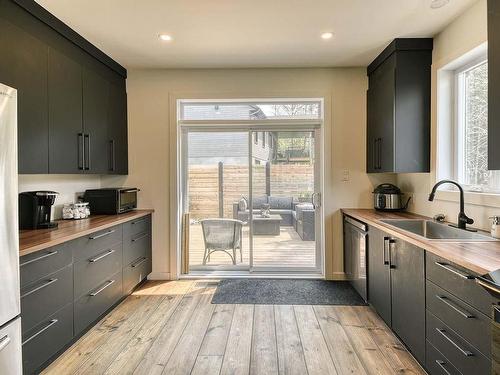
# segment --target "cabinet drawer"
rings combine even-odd
[[[151,249],[151,235],[147,232],[145,233],[141,233],[135,236],[128,240],[125,240],[123,247],[124,247],[123,264],[128,265],[133,261],[141,257],[150,257]]]
[[[433,282],[440,287],[458,297],[480,311],[484,314],[489,316],[491,313],[492,304],[496,304],[499,301],[493,297],[479,285],[475,281],[473,273],[431,253],[426,252],[426,275],[427,279]]]
[[[491,354],[491,319],[474,308],[436,285],[430,281],[427,281],[426,286],[427,294],[426,292],[427,309],[445,323],[489,358]]]
[[[123,294],[126,295],[130,294],[135,287],[146,278],[149,273],[151,273],[152,265],[150,257],[140,257],[133,262],[128,266],[123,269]]]
[[[74,253],[75,261],[78,260],[87,259],[98,254],[103,251],[108,249],[118,243],[122,242],[122,225],[112,227],[84,236],[70,243],[74,248]]]
[[[22,332],[30,330],[49,316],[73,300],[73,267],[70,265],[58,271],[28,285],[22,288],[21,293]]]
[[[478,350],[430,312],[427,312],[427,326],[426,330],[427,340],[440,352],[463,374],[469,374],[486,375],[490,373],[491,361]]]
[[[441,353],[431,344],[428,341],[426,344],[426,371],[431,375],[461,375],[459,371],[453,366],[445,356]]]
[[[101,285],[105,280],[122,269],[122,245],[118,244],[108,249],[104,250],[99,253],[82,260],[77,261],[74,265],[74,298],[76,299]]]
[[[74,304],[74,313],[75,335],[80,333],[99,317],[122,297],[122,270],[101,283],[100,285],[88,293],[76,300]]]
[[[150,232],[151,228],[151,214],[128,222],[123,225],[124,237],[125,239],[133,237],[141,233],[146,232]]]
[[[24,256],[20,258],[20,271],[21,287],[52,273],[72,263],[73,259],[72,249],[64,244],[62,245],[53,247],[46,249]]]
[[[43,321],[31,330],[23,335],[23,344],[22,348],[23,356],[23,368],[24,374],[33,374],[42,365],[73,339],[73,304],[69,304]]]

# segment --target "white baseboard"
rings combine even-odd
[[[147,278],[149,280],[171,280],[169,272],[153,272],[149,274]]]

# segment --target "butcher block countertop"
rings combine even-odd
[[[379,221],[385,219],[425,219],[432,220],[430,218],[415,214],[399,212],[382,212],[371,209],[342,209],[343,213],[376,228],[380,229],[393,236],[401,239],[426,250],[481,275],[490,272],[500,269],[500,241],[490,242],[450,242],[435,240],[427,240],[411,233],[389,225]]]
[[[120,224],[151,214],[155,210],[136,210],[117,215],[94,215],[86,219],[76,220],[59,220],[58,228],[50,229],[22,230],[19,232],[20,242],[19,246],[20,256],[22,256],[60,244],[89,234],[101,230]]]

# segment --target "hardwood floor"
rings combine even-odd
[[[217,281],[195,281],[148,282],[105,317],[45,370],[42,374],[209,374],[298,374],[426,374],[382,321],[369,307],[291,305],[213,305],[211,301]]]

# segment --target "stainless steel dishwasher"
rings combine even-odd
[[[348,216],[344,216],[343,224],[344,232],[344,267],[347,279],[364,300],[367,301],[367,280],[366,276],[367,244],[367,225]]]

